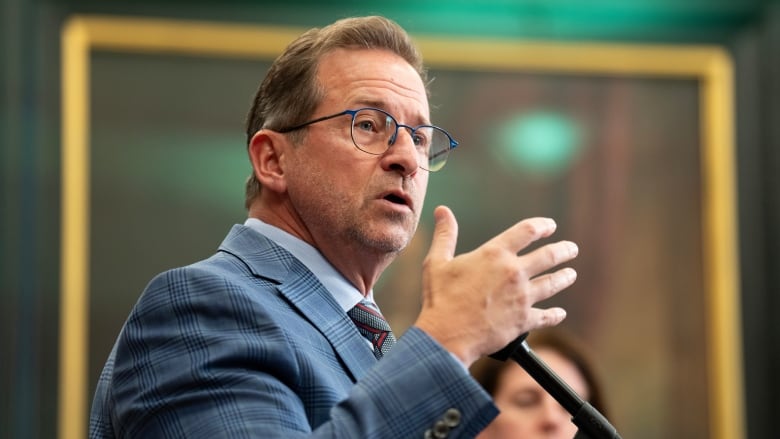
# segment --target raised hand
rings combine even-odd
[[[448,207],[440,206],[434,210],[435,226],[432,243],[423,265],[423,298],[422,310],[415,324],[439,342],[468,366],[481,357],[497,351],[523,333],[538,328],[557,325],[567,316],[562,308],[543,309],[535,307],[537,303],[550,297],[569,286],[576,280],[576,272],[571,268],[563,268],[547,273],[551,269],[576,257],[579,249],[573,242],[563,241],[547,244],[524,254],[518,254],[537,240],[548,237],[556,230],[556,223],[550,218],[530,218],[517,223],[471,252],[455,256],[458,228],[454,215]]]

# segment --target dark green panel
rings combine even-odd
[[[92,58],[91,176],[92,182],[90,289],[91,299],[90,343],[91,349],[89,382],[94,385],[112,344],[131,307],[149,280],[158,272],[210,256],[232,224],[243,222],[246,215],[243,205],[243,184],[251,169],[247,156],[243,122],[255,89],[267,66],[260,62],[134,54],[118,54],[96,51]]]
[[[204,1],[121,2],[79,1],[58,0],[78,10],[116,14],[148,15],[175,18],[190,18],[214,21],[236,21],[252,23],[271,23],[301,26],[320,26],[342,17],[354,15],[381,14],[396,20],[414,34],[509,37],[517,38],[646,41],[721,41],[756,18],[766,0],[720,0],[706,1],[638,0],[629,2],[613,0],[590,1],[568,0],[545,1],[533,0],[490,0],[486,1],[404,0],[389,2],[370,2],[351,0],[330,1],[300,0],[281,2],[274,0],[233,0],[216,3]]]

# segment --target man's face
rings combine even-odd
[[[419,169],[420,161],[408,130],[400,129],[395,143],[383,155],[371,155],[356,148],[350,136],[351,116],[346,115],[309,125],[300,145],[287,154],[286,179],[290,201],[311,234],[315,246],[323,250],[333,245],[363,254],[367,251],[377,254],[395,253],[406,246],[415,232],[421,213],[428,180],[428,171]],[[387,111],[400,123],[412,126],[429,123],[429,108],[424,84],[414,69],[400,57],[388,51],[367,49],[336,49],[321,59],[317,75],[320,86],[325,90],[325,97],[310,119],[314,119],[350,109],[374,107]]]

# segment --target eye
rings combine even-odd
[[[364,118],[363,119],[355,121],[355,127],[360,130],[368,132],[372,132],[376,131],[374,121]]]
[[[422,126],[414,130],[412,135],[412,139],[414,144],[418,150],[426,152],[430,148],[432,135],[430,128]]]
[[[384,114],[378,111],[370,109],[364,109],[356,114],[353,124],[355,129],[364,133],[377,133],[385,131],[388,123]]]
[[[522,390],[524,391],[519,391],[512,394],[510,400],[509,400],[512,405],[519,408],[530,408],[535,406],[539,404],[541,400],[541,395],[537,392],[529,390]]]

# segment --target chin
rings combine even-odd
[[[404,249],[411,241],[415,231],[416,227],[412,227],[405,222],[392,221],[388,223],[386,222],[375,223],[370,227],[364,227],[357,231],[356,239],[369,247],[376,249],[380,253],[397,253]]]
[[[408,245],[411,240],[411,236],[408,232],[400,233],[364,233],[357,237],[358,241],[362,242],[366,247],[374,249],[378,254],[396,254],[404,249]]]
[[[396,239],[379,239],[372,242],[372,247],[376,249],[379,253],[392,254],[396,254],[403,250],[408,244],[410,240],[406,238],[402,239],[398,238]]]

